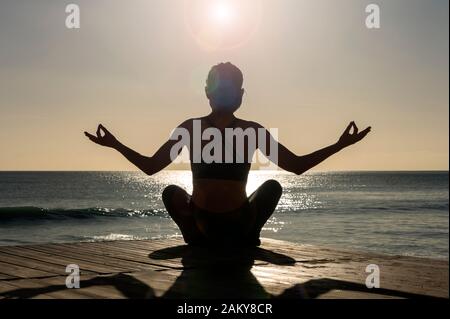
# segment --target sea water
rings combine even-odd
[[[263,229],[262,236],[299,243],[316,244],[347,249],[379,252],[389,254],[421,256],[448,259],[449,233],[449,206],[448,171],[442,172],[312,172],[301,176],[275,171],[251,171],[247,188],[249,194],[267,179],[277,179],[283,187],[283,194],[274,214]],[[192,174],[188,171],[164,171],[152,177],[136,172],[0,172],[0,245],[139,239],[181,237],[180,232],[165,210],[161,198],[162,189],[171,184],[176,184],[190,192],[192,188]]]

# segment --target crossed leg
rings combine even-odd
[[[190,204],[191,196],[183,189],[175,185],[170,185],[164,189],[162,196],[163,202],[169,214],[179,228],[186,243],[192,245],[200,244],[205,242],[204,236],[198,228]]]
[[[263,227],[275,210],[276,207],[282,194],[282,187],[278,181],[274,180],[268,180],[261,185],[258,189],[249,196],[249,202],[251,209],[256,215],[255,222],[250,233],[250,237],[252,241],[258,246],[260,245],[260,233]]]
[[[179,228],[186,243],[192,245],[205,244],[208,240],[198,227],[190,203],[191,196],[186,191],[179,187],[174,185],[170,185],[164,189],[162,196],[164,204],[169,214]],[[255,214],[254,223],[250,228],[248,239],[252,245],[260,246],[260,233],[264,225],[273,213],[277,205],[282,193],[282,187],[276,180],[268,180],[259,187],[249,198],[250,212],[243,212],[249,214]]]

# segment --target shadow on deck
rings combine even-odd
[[[181,259],[182,270],[165,269],[156,271],[159,276],[171,275],[175,277],[172,285],[158,296],[150,284],[140,280],[131,273],[123,272],[105,276],[96,276],[90,279],[82,280],[82,288],[97,287],[113,287],[126,298],[138,299],[155,298],[171,298],[190,299],[205,298],[209,299],[228,298],[236,299],[245,298],[255,299],[280,298],[313,299],[335,290],[356,292],[360,292],[370,296],[371,293],[396,298],[422,298],[441,299],[435,297],[387,289],[369,290],[365,285],[347,281],[327,278],[318,278],[303,280],[299,273],[299,281],[304,283],[289,283],[289,279],[283,277],[282,268],[286,266],[293,266],[297,263],[295,259],[286,255],[260,248],[253,248],[230,251],[219,249],[192,247],[182,245],[157,250],[147,255],[150,260],[166,260]],[[253,273],[252,269],[256,262],[275,265],[282,271],[278,274],[274,273],[267,280],[284,282],[284,286],[288,287],[282,293],[275,295],[268,292]],[[31,298],[60,291],[68,291],[64,283],[33,288],[21,288],[0,293],[0,298]]]

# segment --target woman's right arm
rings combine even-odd
[[[148,175],[154,175],[172,163],[172,157],[176,157],[171,152],[172,148],[179,142],[175,139],[170,139],[161,146],[153,156],[144,156],[123,144],[114,137],[104,126],[100,124],[97,129],[96,136],[85,131],[85,135],[93,142],[99,145],[112,148],[119,152],[133,164],[142,171]],[[179,127],[182,128],[184,123]]]

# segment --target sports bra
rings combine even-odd
[[[213,163],[209,164],[205,163],[191,163],[192,175],[193,173],[193,179],[209,179],[226,180],[241,181],[246,182],[251,165],[250,163]]]
[[[200,163],[193,163],[191,160],[191,168],[193,176],[193,179],[207,179],[226,180],[239,181],[246,182],[248,177],[249,172],[251,167],[251,163],[243,162],[245,163],[204,163],[203,161]],[[206,118],[205,119],[211,127],[216,127],[208,120],[210,119]],[[232,127],[236,120],[229,124],[229,127]],[[220,131],[223,133],[223,130]]]

